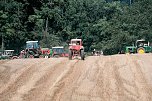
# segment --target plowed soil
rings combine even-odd
[[[84,61],[79,59],[69,60],[66,58],[60,58],[38,59],[20,59],[5,61],[0,61],[0,101],[152,101],[152,54],[144,54],[142,55],[125,55],[103,56],[93,56],[87,57]]]

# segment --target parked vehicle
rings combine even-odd
[[[84,60],[85,56],[84,52],[84,48],[82,44],[82,40],[80,39],[71,39],[71,41],[69,45],[69,57],[70,61],[73,57],[77,56],[81,57],[81,60]]]
[[[126,46],[125,49],[125,53],[140,53],[138,54],[148,53],[152,52],[152,47],[150,46],[150,42],[149,41],[145,41],[143,38],[142,40],[138,40],[134,43],[136,44],[132,46]]]
[[[65,51],[63,46],[58,46],[60,47],[52,47],[52,57],[68,57],[68,55]]]
[[[18,57],[14,55],[14,50],[3,50],[5,51],[0,51],[0,59],[17,59]]]
[[[42,53],[40,47],[38,43],[38,41],[27,41],[26,43],[26,47],[24,51],[23,49],[20,53],[20,58],[39,58],[39,57]]]

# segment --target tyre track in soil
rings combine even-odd
[[[110,101],[111,99],[115,99],[112,97],[116,97],[114,95],[115,93],[113,89],[117,87],[114,87],[117,85],[113,85],[116,83],[111,83],[115,81],[115,77],[113,80],[114,75],[113,72],[114,61],[110,58],[112,57],[106,57],[108,58],[104,60],[106,60],[104,67],[102,76],[103,76],[103,86],[100,90],[102,91],[101,95],[102,97],[102,101]]]
[[[92,92],[94,89],[96,84],[95,83],[95,82],[97,78],[96,78],[98,74],[99,70],[100,69],[96,68],[96,63],[97,63],[99,59],[98,57],[93,60],[91,62],[89,57],[88,61],[90,61],[90,63],[86,62],[84,63],[83,68],[84,68],[78,79],[76,80],[71,89],[72,93],[71,92],[71,96],[69,100],[69,101],[73,100],[77,100],[81,99],[82,100],[86,100],[90,99],[90,101],[92,97],[95,97]],[[64,96],[60,98],[60,99],[64,98]],[[83,85],[86,83],[88,85]],[[63,101],[65,100],[60,100]],[[88,86],[89,85],[91,86]]]
[[[1,65],[9,61],[10,60],[0,60],[0,65]]]
[[[109,95],[108,99],[104,99],[104,101],[151,101],[152,89],[147,83],[144,73],[141,71],[141,67],[140,66],[137,62],[137,59],[135,59],[135,56],[127,55],[122,58],[121,58],[118,56],[112,56],[112,60],[109,61],[112,62],[112,65],[106,66],[108,67],[113,67],[110,69],[110,68],[109,69],[109,71],[112,70],[113,71],[109,74],[112,74],[111,79],[107,80],[110,81],[110,85],[109,85],[108,89],[111,86],[112,91],[111,89],[111,91],[107,89],[104,91],[108,91]],[[134,77],[129,77],[129,76],[127,77],[133,80],[127,80],[125,76],[125,78],[122,77],[126,74],[122,74],[121,72],[123,71],[123,73],[126,71],[124,70],[130,71],[129,72],[131,76],[132,75]],[[122,70],[123,67],[121,64],[126,65],[125,70],[124,69]],[[111,85],[114,85],[115,83],[115,86],[112,86]],[[122,63],[122,61],[124,62],[126,63]],[[106,78],[105,76],[104,78]],[[110,78],[109,76],[108,78]],[[116,89],[115,87],[116,85]],[[139,61],[139,58],[138,59]]]
[[[102,93],[103,95],[103,93],[100,92],[99,89],[101,89],[102,86],[103,88],[103,81],[102,83],[103,77],[104,76],[100,74],[103,74],[103,67],[105,63],[105,61],[103,61],[103,57],[99,57],[95,62],[95,63],[92,68],[92,73],[91,71],[89,78],[90,76],[90,81],[94,82],[93,86],[92,87],[88,93],[88,99],[91,101],[102,101],[103,97]]]
[[[148,54],[142,55],[139,57],[140,56],[136,56],[136,57],[138,64],[143,68],[140,70],[144,71],[144,74],[146,75],[145,79],[146,77],[149,85],[150,86],[152,87],[152,68],[151,70],[152,64],[152,58],[151,60],[152,56],[151,58],[152,54],[150,53]]]
[[[21,71],[17,72],[21,74],[14,80],[15,81],[9,83],[5,88],[5,89],[2,90],[0,94],[0,101],[13,101],[13,100],[17,101],[17,100],[21,101],[21,98],[13,99],[11,98],[15,95],[19,93],[18,92],[21,87],[23,87],[23,88],[22,89],[26,91],[26,89],[27,89],[29,88],[24,88],[23,86],[28,82],[29,82],[29,79],[31,82],[31,78],[35,72],[38,73],[39,73],[39,68],[40,70],[43,66],[47,66],[47,64],[51,63],[49,62],[54,62],[53,60],[49,61],[47,61],[44,60],[40,62],[39,60],[38,64],[36,61],[36,64],[33,64],[29,66],[24,69],[22,70],[24,71]],[[21,91],[20,93],[22,93]]]
[[[102,76],[103,72],[103,68],[104,70],[103,66],[105,65],[105,61],[103,61],[103,57],[99,57],[95,58],[98,59],[94,61],[87,71],[87,74],[83,75],[81,75],[83,79],[82,80],[80,76],[80,78],[78,82],[78,86],[76,90],[75,91],[72,96],[72,100],[81,101],[85,100],[86,101],[102,101],[103,97],[103,74]],[[87,88],[84,86],[88,86]]]
[[[24,85],[25,82],[26,84],[26,82],[30,77],[35,70],[36,72],[36,69],[39,64],[33,64],[27,67],[21,71],[18,72],[20,73],[19,76],[15,79],[13,79],[15,80],[7,84],[6,88],[5,86],[3,90],[1,90],[0,96],[0,100],[3,101],[9,101],[10,99],[15,93],[20,86]],[[40,63],[41,64],[43,64],[44,61]]]
[[[114,56],[113,58],[115,62],[114,63],[113,67],[114,71],[113,69],[114,76],[113,76],[116,82],[115,81],[116,87],[116,88],[114,92],[115,96],[114,99],[110,99],[113,101],[138,101],[138,97],[137,93],[138,93],[136,90],[137,88],[134,82],[133,81],[135,80],[132,80],[132,77],[130,77],[132,74],[132,67],[128,66],[129,64],[129,62],[127,62],[131,59],[129,57],[128,59],[125,55],[123,58],[119,58],[118,56]],[[131,74],[128,77],[130,80],[126,79],[126,77],[124,78],[123,79],[123,75],[125,75],[129,72]],[[124,73],[121,73],[122,72]]]
[[[103,66],[101,64],[99,65],[102,72],[101,73],[99,77],[97,82],[99,82],[98,84],[100,85],[97,90],[99,95],[101,99],[91,99],[91,98],[87,101],[151,101],[152,89],[147,83],[145,80],[146,80],[144,73],[141,72],[141,68],[139,64],[135,61],[134,60],[130,62],[128,61],[132,60],[131,57],[125,56],[122,57],[124,58],[120,58],[119,56],[113,56],[105,58],[104,59],[105,62]],[[126,74],[122,74],[121,71],[125,72],[126,68],[129,73],[137,76],[131,77],[128,78],[133,78],[133,80],[128,80],[122,77]],[[146,91],[140,90],[140,91],[138,90],[142,88],[139,86],[142,86],[145,90]],[[137,82],[139,82],[139,80],[143,82],[139,85],[137,85]],[[122,70],[123,66],[126,66],[125,69]],[[143,97],[141,97],[142,95],[140,94],[144,94]],[[142,84],[144,81],[144,87],[143,84]],[[135,79],[139,79],[138,81]],[[96,92],[91,92],[94,93]],[[100,61],[99,63],[101,63]],[[129,69],[130,67],[130,71]],[[139,58],[138,59],[139,61]],[[133,81],[135,82],[132,82]]]
[[[4,89],[0,88],[0,101],[23,101],[21,100],[28,101],[151,101],[152,99],[151,94],[152,96],[152,86],[149,84],[145,75],[144,67],[148,64],[149,67],[151,61],[148,62],[142,58],[142,62],[147,63],[142,65],[138,63],[141,62],[139,58],[145,57],[144,55],[113,55],[115,56],[86,57],[85,61],[79,60],[73,60],[69,61],[68,59],[60,59],[45,60],[45,59],[38,64],[31,65],[23,69],[19,69],[16,73],[18,73],[14,81],[7,83],[7,85]],[[8,67],[4,72],[3,77],[10,71]]]
[[[78,63],[73,70],[75,72],[72,72],[65,78],[61,81],[60,81],[58,85],[62,85],[55,91],[56,92],[51,100],[52,101],[151,101],[151,99],[150,95],[152,94],[151,91],[152,91],[150,87],[146,82],[146,78],[145,77],[141,71],[141,68],[137,62],[131,57],[127,55],[123,55],[123,59],[118,56],[101,57],[99,58],[94,57],[94,59],[92,59],[88,58],[80,67],[78,66],[82,63]],[[122,77],[125,75],[120,72],[125,72],[125,68],[130,74],[129,76],[133,76],[134,77],[129,77],[131,80]],[[144,82],[144,86],[143,83],[139,84],[138,83],[136,83],[140,81]],[[124,68],[123,70],[120,68]],[[140,79],[139,80],[135,80],[138,79]]]
[[[33,66],[39,62],[35,62],[35,64],[34,63],[28,64],[27,64],[23,67],[17,70],[16,71],[14,74],[11,72],[5,72],[6,71],[10,71],[11,68],[13,68],[9,65],[11,64],[16,65],[12,59],[12,63],[11,61],[8,66],[8,64],[5,64],[0,66],[1,68],[4,67],[5,67],[4,71],[3,70],[3,75],[4,75],[8,78],[9,76],[9,80],[6,82],[8,83],[6,83],[2,86],[1,86],[0,90],[0,94],[3,94],[7,91],[11,89],[12,89],[12,85],[13,85],[17,82],[19,82],[17,81],[22,79],[19,79],[23,76],[21,75],[26,75],[27,72],[31,70],[29,69],[33,69],[31,67]],[[1,79],[5,80],[5,78],[3,78]],[[8,69],[10,70],[7,70]]]
[[[80,68],[77,64],[75,67],[76,67],[76,71],[75,68],[68,77],[64,79],[60,82],[65,85],[61,87],[60,88],[54,96],[54,98],[50,101],[103,101],[101,100],[105,101],[110,98],[113,92],[111,91],[111,87],[110,82],[113,75],[109,75],[113,73],[112,68],[114,68],[110,65],[113,65],[113,62],[111,62],[111,58],[98,57],[94,57],[94,59],[89,58],[89,59],[86,60]],[[72,82],[68,82],[72,80]]]
[[[106,64],[107,60],[106,61],[102,61],[106,59],[102,57],[100,57],[100,58],[100,62],[99,60],[96,64],[98,65],[96,65],[98,69],[98,72],[96,77],[96,81],[94,82],[96,82],[96,86],[92,93],[95,94],[96,100],[94,99],[89,98],[92,100],[90,101],[104,101],[105,99],[105,91],[104,82],[105,84],[104,80],[104,76],[105,68],[104,68]]]
[[[70,62],[70,61],[66,59],[66,60],[61,62],[61,63],[55,65],[49,70],[48,71],[44,76],[39,79],[35,85],[35,88],[31,89],[32,90],[28,92],[30,93],[24,95],[23,99],[25,100],[23,101],[31,101],[35,100],[38,101],[42,101],[47,98],[46,97],[46,96],[49,89],[50,88],[54,85],[54,81],[55,83],[56,81],[61,74],[68,68],[66,67],[70,67],[74,65],[76,61],[72,62]]]
[[[35,86],[40,79],[45,76],[45,74],[49,71],[50,71],[51,68],[53,68],[59,64],[65,61],[65,59],[63,58],[59,59],[54,59],[51,61],[46,60],[49,61],[47,63],[42,66],[44,67],[40,67],[40,68],[37,72],[33,73],[33,74],[30,80],[24,85],[20,88],[18,89],[18,93],[14,96],[13,97],[11,100],[14,101],[22,101],[24,97],[25,94],[26,96],[29,92],[30,91],[34,88],[35,88]],[[31,100],[29,99],[27,99],[27,101]]]
[[[91,96],[91,94],[86,94],[88,95],[82,94],[86,92],[84,91],[80,93],[78,95],[77,93],[78,88],[79,90],[80,85],[84,83],[87,79],[90,79],[90,74],[88,73],[92,72],[89,70],[93,68],[90,68],[94,65],[95,61],[97,61],[98,58],[97,58],[93,60],[90,57],[88,58],[84,61],[79,61],[78,64],[75,65],[67,75],[66,77],[62,79],[59,83],[59,85],[61,85],[55,92],[53,98],[49,101],[73,101],[73,100],[75,101],[76,95],[78,99],[79,98],[83,97],[82,100],[83,100],[87,99],[84,97],[89,96]],[[91,90],[90,88],[86,89],[85,89],[86,87],[87,88],[86,85],[83,89],[87,90],[85,91],[91,93],[90,90]]]
[[[98,94],[100,98],[101,99],[95,99],[97,100],[92,99],[91,101],[120,101],[117,99],[121,99],[123,101],[121,97],[123,93],[123,85],[120,75],[118,71],[118,65],[116,64],[116,60],[118,60],[113,58],[115,57],[103,57],[104,63],[101,64],[101,60],[99,63],[98,67],[99,67],[101,72],[100,73],[97,82],[96,80],[98,88],[97,90],[96,88],[96,91]]]
[[[124,100],[129,101],[138,101],[139,100],[138,97],[138,93],[137,89],[138,89],[134,81],[134,74],[132,70],[132,66],[130,66],[130,62],[129,64],[130,58],[126,58],[128,57],[126,54],[125,59],[122,60],[126,62],[122,65],[124,66],[119,66],[120,70],[122,68],[124,68],[123,73],[124,73],[126,69],[128,72],[124,74],[121,74],[121,77],[120,77],[122,81],[123,85],[123,95],[120,97]],[[124,79],[123,76],[124,75],[128,73],[131,75],[128,75],[130,76],[126,75]],[[118,63],[121,62],[119,58],[118,60],[120,61],[118,62],[116,63],[119,64],[121,63]],[[126,79],[127,78],[129,79]]]
[[[139,56],[128,56],[129,60],[130,58],[129,63],[132,68],[132,71],[134,75],[134,81],[137,88],[138,100],[143,101],[151,101],[152,99],[152,95],[151,97],[152,93],[152,86],[149,85],[145,75],[144,71],[142,71],[142,68],[139,64],[137,60],[139,60],[140,56],[139,58],[140,54]]]
[[[7,89],[9,85],[12,85],[21,74],[25,71],[31,66],[39,62],[39,61],[32,63],[33,62],[27,63],[26,64],[27,60],[27,59],[20,59],[16,60],[12,60],[8,61],[10,60],[6,60],[4,61],[8,63],[4,63],[0,65],[0,82],[1,80],[0,85],[1,83],[0,88],[0,93],[4,91],[3,90]],[[20,67],[22,68],[17,68]]]
[[[10,68],[8,66],[3,66],[3,70],[2,71],[0,71],[0,89],[3,87],[3,85],[5,85],[10,79],[11,76],[9,75],[8,74],[12,73],[10,72]],[[7,74],[7,75],[6,75]]]
[[[64,85],[66,84],[61,81],[68,76],[69,76],[70,73],[74,71],[74,69],[79,62],[79,60],[75,60],[75,62],[73,61],[72,65],[70,64],[69,63],[65,71],[62,71],[64,72],[60,75],[59,76],[53,84],[46,93],[45,98],[44,100],[47,101],[54,101],[54,99],[56,95],[62,88],[62,87],[66,86]],[[68,81],[69,83],[73,83],[71,82],[74,80],[70,79]]]

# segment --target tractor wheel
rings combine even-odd
[[[56,54],[52,56],[55,58],[59,58],[59,56],[60,55]]]
[[[72,52],[73,51],[69,50],[69,60],[72,60]]]
[[[33,55],[29,55],[29,58],[34,58],[34,56]]]
[[[84,60],[85,56],[84,54],[84,50],[82,50],[80,51],[81,59],[82,60]]]
[[[40,55],[38,54],[34,54],[34,58],[39,58]]]
[[[137,49],[137,53],[142,54],[146,53],[145,52],[145,49],[142,47],[141,47]]]
[[[44,58],[48,58],[48,54],[47,56],[46,54]]]
[[[17,59],[19,57],[16,56],[14,56],[10,59]]]
[[[40,55],[39,58],[44,58],[44,56],[42,55]]]

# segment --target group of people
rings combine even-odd
[[[93,57],[94,56],[98,56],[103,55],[103,51],[102,50],[100,51],[96,51],[95,48],[92,52]]]

